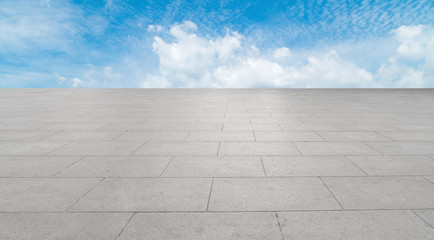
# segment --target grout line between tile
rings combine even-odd
[[[137,212],[133,212],[131,216],[130,217],[127,222],[119,233],[116,237],[115,240],[117,240],[121,235],[124,231],[125,229],[128,225],[136,213]]]
[[[340,206],[342,209],[343,210],[345,210],[341,204],[329,188],[325,183],[321,177],[319,177],[319,178],[324,185],[336,201]]]
[[[161,177],[172,161],[174,157],[174,155],[173,155],[163,170],[159,176],[160,177]]]
[[[53,175],[52,176],[52,177],[56,177],[55,176],[63,171],[68,168],[74,165],[78,162],[80,161],[86,157],[86,155],[83,156],[77,160],[75,161],[71,164],[60,170]]]
[[[281,239],[283,240],[285,239],[284,236],[280,222],[280,220],[278,216],[278,214],[279,213],[275,212],[275,216],[277,220],[277,222],[281,235]]]
[[[103,178],[99,181],[91,188],[82,196],[75,202],[69,207],[63,212],[68,212],[70,209],[82,199],[91,191],[105,179],[106,178]]]
[[[209,206],[211,197],[212,191],[213,186],[214,178],[212,178],[212,182],[211,183],[209,195],[206,209],[207,213],[209,210]]]
[[[266,172],[265,169],[263,162],[262,156],[260,154],[259,158],[260,156],[260,160],[261,162],[262,168],[264,172],[265,177],[268,177]]]
[[[434,226],[432,225],[423,218],[413,210],[411,210],[414,214],[427,224],[429,226],[434,229]]]

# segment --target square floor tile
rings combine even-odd
[[[0,212],[31,212],[54,211],[64,211],[71,206],[90,189],[98,183],[101,179],[91,178],[0,178]]]
[[[189,156],[175,156],[164,172],[163,177],[265,177],[260,158],[258,157],[245,157],[203,156],[199,157]]]
[[[102,182],[70,209],[73,211],[205,211],[207,206],[212,179],[189,178],[113,178],[111,179],[106,179]]]
[[[325,183],[337,199],[345,209],[411,209],[434,208],[434,185],[430,183],[421,177],[323,177]]]
[[[268,211],[301,210],[336,210],[341,208],[319,178],[226,178],[216,178],[213,184],[209,207],[209,211]]]
[[[240,239],[259,240],[265,239],[274,240],[280,240],[282,236],[274,213],[136,213],[118,239],[123,240],[156,239],[175,239],[180,240],[203,239],[215,239],[236,240]]]
[[[332,239],[337,240],[360,240],[364,239],[369,240],[373,239],[390,240],[424,240],[434,238],[434,229],[426,224],[411,211],[318,211],[316,212],[296,212],[278,213],[281,228],[285,239],[297,239],[328,240]]]

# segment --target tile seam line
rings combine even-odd
[[[105,178],[101,178],[103,179],[99,179],[101,180],[99,181],[85,193],[76,201],[63,212],[69,212],[69,210],[81,200],[90,192],[100,184]]]
[[[346,210],[345,209],[336,197],[329,188],[321,177],[319,177],[320,180],[327,189],[331,195],[332,195],[335,200],[339,205],[342,209],[342,210]]]
[[[124,231],[125,229],[129,224],[132,219],[136,213],[137,212],[133,212],[126,223],[116,237],[116,238],[113,239],[115,240],[119,239],[119,238]]]
[[[158,178],[161,178],[164,173],[174,158],[175,157],[173,154],[171,158],[165,167],[160,174]]]
[[[281,234],[281,239],[283,240],[285,239],[282,229],[279,217],[278,216],[278,212],[275,212],[275,215],[279,229],[279,230]]]
[[[63,168],[57,172],[53,175],[50,177],[54,177],[65,170],[74,165],[82,160],[87,156],[85,155],[83,156],[77,160],[73,162],[73,163],[69,165],[64,168]]]
[[[211,183],[210,187],[210,191],[209,194],[206,208],[206,212],[209,212],[209,206],[211,198],[213,186],[214,180],[214,179],[213,177]]]
[[[414,211],[416,210],[409,210],[414,214],[426,224],[432,228],[434,229],[434,226],[432,225],[418,214]]]

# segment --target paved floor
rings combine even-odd
[[[120,90],[32,89],[1,89],[0,94],[0,239],[102,239],[225,239],[316,239],[389,239],[434,240],[434,90],[226,90],[153,90],[131,89]]]

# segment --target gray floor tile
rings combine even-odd
[[[121,157],[106,156],[102,157],[86,157],[78,162],[59,173],[57,176],[68,177],[159,177],[171,159],[173,157],[167,156],[154,156],[150,157],[146,156],[129,156]]]
[[[296,210],[334,210],[341,209],[339,205],[324,185],[319,178],[226,178],[218,178],[214,180],[209,206],[209,210],[214,211],[273,211]]]
[[[0,177],[50,177],[57,173],[68,166],[82,158],[81,156],[0,156]]]
[[[294,142],[295,145],[302,155],[381,155],[381,153],[375,150],[369,146],[364,143],[360,142]]]
[[[433,227],[434,227],[434,210],[415,210],[414,212],[429,224]]]
[[[337,127],[343,131],[349,131],[347,132],[355,131],[353,132],[360,131],[374,132],[377,131],[398,131],[398,129],[397,129],[385,124],[367,124],[347,123],[342,123],[340,124],[336,124]]]
[[[434,142],[365,142],[370,146],[377,150],[385,155],[434,155]]]
[[[109,131],[120,130],[127,131],[125,130],[150,131],[156,131],[161,130],[165,125],[166,127],[167,123],[110,123],[98,130],[105,131]]]
[[[286,239],[323,240],[370,240],[374,239],[389,240],[405,240],[409,239],[416,240],[424,240],[434,238],[434,229],[426,224],[411,211],[322,211],[318,212],[296,212],[278,213],[278,215],[283,234]]]
[[[317,133],[313,132],[254,132],[256,139],[256,141],[324,141]]]
[[[41,129],[42,130],[46,131],[47,130],[71,131],[84,130],[88,130],[93,131],[98,130],[107,125],[105,124],[107,123],[52,123],[47,126]]]
[[[243,131],[209,131],[211,132],[205,131],[193,131],[188,134],[186,141],[255,141],[255,136],[254,138],[253,132]]]
[[[282,236],[274,213],[169,213],[165,214],[161,213],[139,213],[134,215],[132,219],[120,236],[118,240],[152,239],[183,240],[200,239],[215,240],[219,239],[232,240],[239,239],[260,240],[264,239],[275,240],[280,240]]]
[[[0,155],[44,155],[53,151],[68,143],[69,142],[53,142],[43,141],[39,141],[37,142],[0,142]]]
[[[345,209],[411,209],[434,208],[434,185],[430,183],[421,177],[324,177],[323,180],[337,199]]]
[[[369,175],[434,175],[434,160],[428,157],[422,156],[348,156],[352,161]]]
[[[251,123],[243,124],[225,123],[223,126],[223,131],[274,131],[282,131],[278,124],[271,123],[269,124],[249,124]]]
[[[219,155],[300,155],[300,154],[295,147],[292,142],[221,142],[219,151]]]
[[[143,141],[141,142],[148,141],[184,141],[184,140],[187,136],[189,132],[187,131],[128,131],[115,138],[114,142],[115,141]]]
[[[102,182],[70,209],[73,211],[202,211],[206,210],[212,179],[190,178],[191,179],[183,178],[113,178],[111,179],[106,179]]]
[[[72,142],[50,153],[50,155],[130,155],[136,151],[140,147],[145,143],[143,142]]]
[[[0,178],[0,212],[32,212],[55,211],[64,211],[78,200],[83,195],[100,181],[100,179],[92,178],[16,178]]]
[[[390,139],[379,134],[375,132],[318,132],[319,135],[327,141],[391,141]]]
[[[213,155],[217,155],[219,144],[218,142],[148,142],[135,152],[135,155]]]
[[[258,157],[241,157],[205,156],[198,157],[190,156],[175,156],[164,172],[163,177],[265,177],[260,158]]]
[[[362,176],[367,175],[345,157],[341,156],[301,156],[269,157],[262,157],[263,164],[268,177],[297,176]]]
[[[12,142],[23,141],[36,141],[47,138],[48,137],[58,132],[54,131],[0,131],[0,141]]]
[[[331,124],[306,124],[286,123],[280,123],[281,128],[285,131],[341,131],[341,129],[340,129],[335,126]]]
[[[47,138],[43,140],[46,141],[110,141],[122,134],[123,131],[62,131]]]
[[[222,124],[218,123],[206,123],[190,124],[174,123],[170,123],[163,127],[162,130],[167,131],[220,131],[222,128]]]
[[[131,213],[0,213],[0,239],[26,240],[30,239],[35,240],[59,239],[78,240],[88,239],[99,240],[115,239],[129,220]]]
[[[401,132],[379,132],[383,135],[395,141],[408,141],[406,142],[413,141],[434,141],[434,132],[403,132],[399,131]]]

